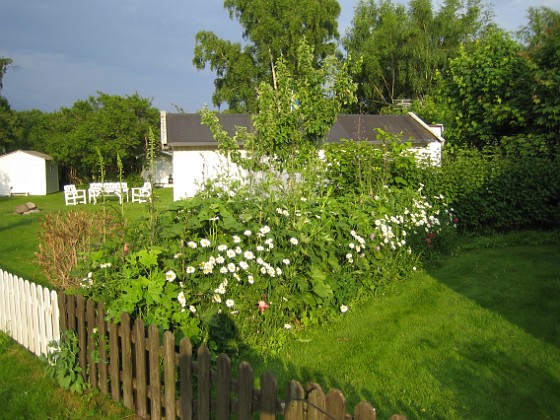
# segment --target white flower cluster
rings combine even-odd
[[[216,246],[216,253],[209,256],[199,264],[198,269],[194,266],[190,265],[186,267],[186,273],[191,275],[201,272],[207,276],[218,272],[224,276],[231,276],[239,283],[243,282],[240,273],[245,273],[247,285],[255,284],[255,274],[276,278],[283,274],[282,268],[273,266],[265,260],[266,252],[274,249],[274,239],[267,236],[271,231],[270,227],[266,225],[260,228],[256,236],[261,244],[255,247],[255,251],[244,249],[240,246],[243,242],[242,237],[250,237],[253,233],[249,230],[245,230],[242,235],[231,235],[231,242],[234,245],[220,244]],[[222,281],[214,291],[212,301],[220,305],[223,301],[228,308],[234,308],[235,302],[231,299],[224,299],[228,289],[228,278],[223,277]],[[198,247],[209,248],[213,247],[211,241],[207,239],[201,239],[198,243],[194,241],[187,242],[187,246],[195,251]],[[169,282],[175,280],[174,272],[168,271],[165,276]],[[178,299],[184,309],[187,303],[182,293]],[[290,243],[295,246],[299,243],[296,238],[291,238]],[[290,259],[285,259],[281,262],[285,265],[290,265]]]

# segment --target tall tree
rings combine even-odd
[[[117,155],[121,158],[125,175],[141,171],[144,159],[149,128],[157,127],[159,122],[158,110],[151,106],[151,101],[136,94],[124,97],[99,93],[97,97],[91,97],[86,100],[77,101],[71,108],[63,108],[51,115],[43,141],[38,147],[53,156],[66,170],[66,178],[75,183],[94,178],[99,174],[99,157],[97,151],[101,152],[107,176],[116,176],[118,172]]]
[[[9,66],[13,62],[11,58],[5,57],[1,57],[0,55],[0,95],[3,88],[3,77]]]
[[[446,138],[452,142],[481,147],[488,145],[499,145],[502,137],[524,133],[530,125],[533,89],[531,64],[522,56],[522,46],[507,33],[496,27],[490,27],[480,39],[473,43],[461,46],[458,56],[450,60],[449,68],[442,79],[440,97],[447,101],[441,106],[447,106],[453,114],[453,120],[448,122]]]
[[[221,39],[212,32],[202,31],[197,33],[193,62],[197,69],[201,70],[209,66],[216,74],[213,104],[219,107],[224,103],[228,104],[230,110],[240,112],[244,111],[255,112],[257,107],[257,88],[261,81],[272,82],[272,67],[278,58],[283,57],[290,69],[294,70],[297,57],[297,48],[303,38],[311,45],[316,63],[336,50],[335,40],[338,39],[337,20],[340,13],[340,6],[336,0],[278,0],[272,2],[268,0],[224,0],[224,7],[229,11],[231,19],[236,18],[243,28],[244,45]]]
[[[324,140],[342,107],[356,101],[355,92],[357,87],[351,76],[356,70],[360,63],[349,60],[342,62],[333,55],[325,57],[319,68],[315,68],[315,59],[312,48],[303,41],[297,49],[296,70],[292,71],[283,57],[279,58],[274,65],[274,82],[261,82],[259,86],[258,112],[252,115],[253,133],[240,129],[233,139],[222,129],[216,116],[208,110],[203,110],[202,115],[203,124],[208,125],[219,144],[236,162],[249,169],[265,169],[269,168],[290,173],[296,172],[306,165],[310,156]],[[238,142],[242,138],[245,157],[240,160],[237,152]]]
[[[523,30],[525,37],[527,58],[534,66],[534,93],[533,100],[534,124],[536,131],[548,137],[549,143],[559,145],[558,134],[560,130],[560,13],[545,7],[541,8],[528,8],[529,23]]]
[[[0,56],[0,153],[8,152],[17,149],[17,142],[20,132],[19,122],[18,121],[17,116],[11,108],[8,100],[1,95],[3,84],[3,77],[9,67],[13,62],[11,58],[3,57]]]
[[[18,144],[18,140],[21,134],[21,130],[17,116],[17,115],[11,108],[7,99],[1,96],[0,97],[0,154],[13,151],[19,148]]]
[[[433,92],[437,73],[445,69],[449,58],[454,56],[462,42],[472,40],[486,23],[488,16],[479,0],[445,0],[437,11],[434,11],[431,0],[411,0],[408,7],[388,0],[360,0],[356,6],[352,26],[343,40],[344,48],[354,56],[362,55],[364,59],[364,68],[356,81],[360,84],[358,95],[362,111],[378,112],[384,107],[391,105],[397,99],[422,99]]]

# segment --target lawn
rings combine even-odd
[[[362,304],[350,307],[349,311],[331,324],[296,333],[286,345],[281,357],[268,357],[254,353],[250,360],[257,374],[269,369],[276,373],[281,388],[294,377],[303,383],[318,382],[324,390],[337,387],[347,396],[350,409],[363,398],[378,408],[379,418],[387,418],[394,413],[402,413],[411,418],[439,418],[452,419],[475,418],[560,418],[560,326],[560,238],[558,233],[523,232],[514,234],[462,239],[462,246],[452,255],[445,256],[427,269],[419,269],[407,280],[394,284]],[[44,377],[39,360],[0,334],[0,396],[5,418],[48,418],[49,413],[64,413],[61,418],[79,418],[91,411],[94,416],[125,416],[101,407],[90,395],[71,402]],[[10,271],[20,269],[24,278],[35,279],[32,257],[36,247],[35,232],[38,215],[16,216],[10,213],[10,199],[0,199],[0,229],[3,238],[14,238],[0,241],[0,267]],[[12,201],[34,201],[44,210],[66,210],[62,195],[43,198],[16,197]],[[132,217],[142,211],[138,204],[127,204],[126,209]],[[36,410],[32,411],[21,401],[31,401]],[[83,414],[71,417],[70,411]]]
[[[72,206],[65,206],[64,201],[64,194],[60,192],[43,196],[37,196],[27,197],[23,196],[7,197],[0,197],[0,234],[2,238],[0,242],[0,268],[19,276],[43,285],[48,285],[46,278],[35,263],[35,254],[38,250],[37,232],[42,216],[49,212],[61,212],[81,210],[90,211],[101,211],[103,204],[91,204]],[[125,215],[130,218],[135,218],[148,213],[148,204],[125,202],[124,207]],[[156,207],[162,207],[169,205],[172,201],[172,189],[154,189]],[[15,213],[15,209],[19,204],[34,202],[41,211],[40,213],[20,215]],[[121,212],[120,206],[117,200],[112,198],[106,200],[106,211]]]
[[[409,419],[420,418],[461,419],[465,418],[548,419],[560,418],[560,295],[560,242],[556,236],[550,241],[543,240],[539,245],[504,245],[469,249],[443,259],[437,267],[425,271],[419,270],[408,280],[398,284],[362,305],[353,308],[332,325],[308,331],[298,335],[285,349],[285,355],[280,359],[259,359],[258,367],[276,372],[281,385],[295,377],[304,383],[317,381],[325,390],[335,387],[344,391],[351,408],[361,399],[369,400],[378,410],[379,418],[387,418],[394,413],[404,413]]]

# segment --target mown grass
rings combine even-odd
[[[55,382],[45,374],[43,362],[33,354],[21,347],[8,336],[0,331],[0,418],[18,420],[48,419],[75,420],[87,418],[104,419],[135,419],[134,413],[115,403],[97,392],[89,391],[84,395],[80,396],[75,395],[56,386]]]
[[[408,280],[394,286],[390,290],[351,310],[330,326],[313,329],[298,335],[286,348],[283,358],[255,360],[257,373],[269,369],[277,373],[280,385],[295,377],[303,383],[318,382],[323,389],[338,388],[345,392],[350,408],[363,399],[370,401],[378,410],[379,418],[386,418],[395,413],[405,414],[409,419],[440,418],[451,419],[480,418],[527,419],[532,418],[551,419],[560,418],[560,332],[558,324],[560,312],[560,241],[553,240],[548,244],[505,246],[467,250],[441,260],[438,267],[416,273]]]
[[[37,232],[44,214],[51,212],[64,212],[80,210],[93,212],[102,210],[104,205],[107,211],[120,213],[121,209],[117,199],[107,199],[105,204],[89,204],[73,206],[65,206],[64,201],[64,194],[60,192],[43,196],[37,196],[27,197],[23,196],[7,197],[0,197],[0,254],[0,268],[20,277],[28,279],[45,286],[49,286],[48,281],[37,265],[35,259],[35,254],[38,250],[38,243]],[[131,220],[148,214],[148,204],[125,202],[124,207],[125,216]],[[172,189],[157,189],[153,191],[156,198],[155,203],[158,208],[164,208],[172,202]],[[16,206],[32,201],[40,209],[39,213],[20,215],[15,212]]]
[[[442,257],[433,267],[413,273],[410,279],[393,285],[368,301],[355,307],[331,324],[298,333],[286,346],[282,357],[272,358],[254,351],[251,361],[257,375],[266,370],[275,371],[281,388],[294,378],[304,383],[317,382],[323,389],[340,388],[348,399],[348,407],[354,407],[362,398],[371,402],[377,407],[379,418],[387,418],[394,413],[403,413],[411,419],[439,418],[452,419],[475,418],[536,418],[549,419],[560,418],[560,329],[560,236],[558,232],[519,232],[512,234],[461,238],[461,245],[453,254]],[[106,408],[92,393],[80,398],[64,393],[45,377],[40,362],[30,353],[15,344],[4,335],[0,335],[0,410],[1,418],[62,418],[127,416],[114,407]],[[18,216],[11,214],[9,199],[0,200],[0,267],[33,280],[37,274],[32,259],[37,244],[35,234],[40,215]],[[43,198],[16,197],[14,201],[34,201],[45,211],[66,211],[62,195]],[[141,214],[146,208],[130,204],[125,208],[129,217]]]

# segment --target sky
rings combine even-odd
[[[137,93],[142,97],[151,99],[153,106],[161,110],[195,112],[205,104],[212,108],[214,74],[209,70],[197,71],[192,62],[196,32],[203,30],[213,31],[222,39],[240,42],[242,29],[223,7],[222,0],[0,0],[0,56],[12,58],[13,64],[4,75],[2,95],[7,98],[12,109],[19,111],[35,109],[48,112],[71,106],[78,100],[84,100],[100,92],[124,96]],[[527,8],[545,6],[560,11],[560,0],[494,0],[491,6],[495,14],[494,21],[505,30],[514,31],[527,23]],[[339,0],[341,11],[339,19],[339,31],[342,35],[351,23],[356,0]],[[395,0],[407,4],[407,0]]]

